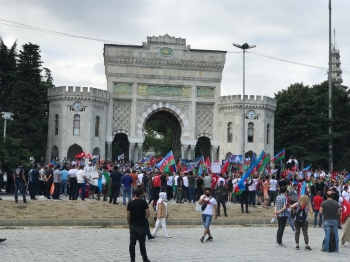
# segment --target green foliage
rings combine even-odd
[[[7,130],[7,137],[9,137],[9,141],[21,141],[21,145],[24,151],[18,151],[16,157],[23,158],[23,160],[28,158],[24,155],[20,155],[20,152],[24,153],[29,152],[37,159],[45,155],[47,139],[48,125],[48,112],[47,89],[53,86],[53,80],[50,70],[42,68],[42,64],[39,46],[31,43],[23,45],[18,55],[16,49],[16,43],[9,49],[1,41],[0,52],[0,75],[1,79],[0,86],[0,92],[1,110],[14,113],[14,121],[8,121]],[[44,74],[42,75],[44,69]]]
[[[328,132],[330,124],[333,126],[333,133],[332,137],[334,150],[334,169],[350,168],[350,165],[345,162],[350,157],[350,149],[348,150],[350,143],[349,131],[350,121],[347,117],[350,113],[350,104],[349,93],[337,87],[333,87],[332,106],[333,104],[333,117],[331,122],[328,116],[328,81],[321,84],[315,85],[311,87],[305,86],[301,83],[297,83],[290,86],[274,95],[277,101],[277,108],[275,116],[275,152],[279,151],[282,148],[286,148],[287,157],[294,155],[306,164],[313,164],[314,167],[319,167],[324,169],[328,169],[328,148],[330,137]]]
[[[171,150],[173,150],[173,142],[174,136],[173,131],[169,125],[164,122],[160,120],[154,120],[147,122],[145,126],[145,140],[143,144],[144,151],[146,151],[151,147],[153,147],[156,153],[156,156],[164,156]]]
[[[15,167],[16,167],[18,162],[22,162],[23,167],[28,168],[30,165],[29,157],[30,159],[30,153],[27,149],[23,148],[22,141],[19,139],[15,139],[10,137],[6,137],[6,139],[0,139],[0,159],[2,166],[6,169],[4,170],[9,170]]]

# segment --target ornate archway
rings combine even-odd
[[[77,154],[82,153],[83,151],[82,147],[77,144],[74,144],[70,146],[67,152],[67,159],[73,160]]]

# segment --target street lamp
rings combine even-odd
[[[245,138],[245,115],[245,54],[247,49],[255,48],[257,46],[255,45],[249,45],[246,43],[245,43],[242,45],[237,44],[233,43],[233,47],[234,46],[243,50],[243,103],[242,122],[243,127],[242,125],[243,130],[242,135],[242,159],[243,169],[245,172]]]
[[[13,113],[9,112],[1,112],[2,117],[5,121],[4,122],[4,139],[6,136],[6,121],[9,120],[13,120],[13,118],[11,118],[15,115]]]

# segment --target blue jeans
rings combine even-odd
[[[63,195],[67,195],[67,180],[61,180],[61,190],[60,194]]]
[[[78,199],[79,191],[81,188],[81,196],[82,200],[84,200],[85,190],[85,183],[77,183],[75,198],[77,201]]]
[[[293,224],[293,219],[292,219],[290,210],[286,209],[288,210],[286,210],[288,218],[288,222],[291,227],[294,233],[295,230],[294,223]]]
[[[25,203],[27,202],[26,199],[26,190],[24,186],[24,183],[20,182],[15,182],[15,201],[17,204],[18,200],[18,191],[19,189],[22,193],[23,198],[23,202]]]
[[[123,205],[126,205],[126,195],[128,195],[128,203],[131,202],[131,188],[124,188],[123,193]]]
[[[336,220],[325,220],[324,223],[325,239],[324,243],[324,247],[325,251],[329,251],[330,233],[331,228],[334,232],[336,244],[336,251],[340,250],[339,249],[339,245],[338,228],[338,221]]]
[[[189,192],[189,203],[191,203],[192,199],[194,204],[196,200],[195,197],[195,187],[190,187],[188,188]]]
[[[212,219],[212,215],[204,214],[202,214],[202,218],[203,224],[205,229],[209,229],[210,224]]]
[[[317,223],[317,219],[318,215],[319,215],[319,225],[321,228],[322,222],[322,216],[323,218],[322,214],[319,214],[319,211],[320,210],[314,210],[314,225],[315,227]]]

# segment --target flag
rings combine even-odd
[[[247,180],[251,174],[256,165],[255,160],[254,162],[254,157],[251,165],[247,172],[243,175],[241,179],[238,183],[239,190],[244,190],[245,188],[245,183],[244,185],[245,180]],[[264,151],[261,152],[264,153]]]
[[[205,165],[205,167],[208,173],[209,171],[211,174],[211,163],[209,158],[208,156],[204,163]]]
[[[301,196],[306,194],[306,182],[304,181],[301,188],[300,195]]]
[[[176,168],[174,156],[172,150],[155,166],[161,171],[170,172],[176,172]]]
[[[84,158],[85,157],[85,153],[83,152],[80,153],[75,155],[76,160],[78,158]]]
[[[311,167],[313,165],[310,165],[306,167],[301,171],[308,171]]]
[[[223,167],[222,168],[220,173],[223,174],[225,174],[228,170],[229,165],[229,161],[226,160],[226,161]]]
[[[181,158],[180,160],[179,158],[177,166],[176,167],[176,168],[178,171],[181,170],[182,164]],[[174,192],[175,192],[175,191],[174,190]]]
[[[257,160],[257,165],[256,163],[257,169],[258,173],[259,172],[263,171],[263,169],[266,164],[269,160],[269,158],[265,152],[263,151],[265,150],[263,150],[260,155],[258,159]]]
[[[118,158],[118,161],[124,159],[124,154],[120,154],[122,155],[118,156],[117,160]]]
[[[203,172],[202,164],[201,166],[200,164],[198,172],[198,176],[201,176]]]
[[[350,174],[348,174],[348,176],[344,179],[344,183],[347,183],[350,178]]]
[[[273,163],[275,163],[285,158],[285,149],[282,150],[282,151],[275,155],[273,159],[272,160]]]
[[[212,174],[212,177],[211,188],[214,189],[216,185],[219,178],[216,174]]]
[[[350,214],[350,203],[344,199],[343,200],[342,210],[341,219],[341,224],[344,224],[346,220],[346,219]]]

